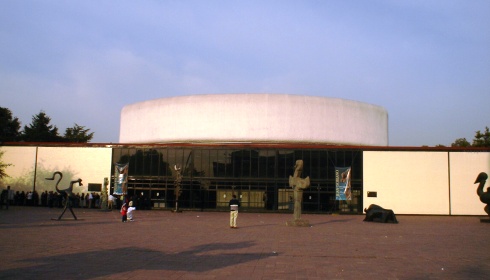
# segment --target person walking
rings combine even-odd
[[[240,203],[238,199],[236,197],[233,193],[232,198],[229,202],[230,210],[230,228],[236,229],[237,227],[236,220],[237,222],[238,210],[239,206],[240,208]]]

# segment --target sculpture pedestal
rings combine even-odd
[[[490,223],[490,218],[484,218],[480,219],[480,222],[483,223]]]
[[[300,219],[297,219],[293,220],[286,222],[287,227],[288,226],[305,227],[309,227],[310,225],[308,220]]]

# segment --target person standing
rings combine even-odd
[[[233,193],[232,198],[229,202],[230,210],[230,228],[232,228],[236,229],[237,227],[236,223],[238,214],[238,208],[240,207],[240,203],[238,199],[236,197]]]
[[[14,205],[14,191],[10,189],[12,188],[9,186],[7,186],[7,192],[6,196],[7,194],[6,201],[6,207],[8,210],[9,205]]]
[[[127,205],[125,202],[122,206],[120,211],[122,216],[122,222],[126,222],[127,220],[127,209],[128,211]]]
[[[133,213],[136,209],[137,208],[133,206],[133,201],[130,201],[129,204],[129,206],[127,210],[127,217],[131,223],[133,220]]]
[[[8,189],[1,191],[0,198],[0,209],[3,209],[3,205],[4,203],[6,208],[8,211]]]
[[[93,204],[93,202],[94,198],[93,193],[89,193],[88,196],[89,194],[88,202],[89,200],[88,207],[88,208],[92,208]]]
[[[111,210],[114,208],[114,204],[115,198],[111,193],[108,198],[108,209],[112,209]]]

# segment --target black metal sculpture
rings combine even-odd
[[[364,220],[365,221],[377,222],[386,223],[398,223],[394,212],[390,209],[384,209],[384,208],[380,206],[375,204],[371,204],[367,209],[364,209],[364,212],[366,212],[366,216]]]
[[[82,181],[82,179],[75,180],[70,182],[70,186],[68,188],[60,190],[58,186],[63,176],[61,172],[57,171],[56,170],[51,178],[44,178],[47,180],[54,180],[57,174],[58,176],[59,174],[59,178],[55,186],[57,192],[65,198],[65,206],[63,211],[57,220],[61,220],[62,216],[63,216],[67,209],[69,209],[73,216],[76,221],[78,219],[72,209],[72,205],[74,200],[78,198],[76,196],[73,192],[73,186],[76,182],[77,183],[81,186],[83,186]]]
[[[481,172],[477,177],[474,184],[479,183],[477,190],[477,194],[479,197],[481,202],[486,204],[485,208],[484,206],[484,210],[490,217],[490,187],[488,187],[486,192],[485,193],[483,189],[487,179],[488,179],[488,175],[484,172]],[[483,222],[490,222],[489,218],[484,220],[480,220]]]

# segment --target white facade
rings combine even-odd
[[[351,145],[388,146],[388,114],[384,108],[360,102],[334,98],[280,94],[217,94],[213,95],[195,95],[157,99],[128,105],[122,108],[119,143],[148,143],[229,142],[255,142],[290,143],[321,143]]]
[[[4,178],[1,185],[10,185],[13,190],[30,191],[34,189],[39,190],[54,190],[55,182],[45,179],[52,176],[54,172],[59,171],[63,173],[63,179],[60,184],[60,188],[68,187],[71,180],[82,179],[83,186],[78,188],[83,192],[87,192],[87,186],[91,183],[104,185],[104,178],[111,178],[111,167],[112,148],[88,147],[42,147],[2,146],[0,149],[5,152],[2,161],[11,164],[5,170],[9,177]]]
[[[364,151],[363,156],[363,203],[365,208],[372,204],[377,204],[385,208],[392,209],[398,214],[453,215],[486,215],[484,209],[485,205],[479,199],[476,192],[478,184],[474,184],[476,178],[481,171],[490,174],[490,152],[440,152],[378,151]],[[376,197],[369,197],[369,192],[376,192]],[[490,185],[488,181],[483,191]]]
[[[371,204],[377,204],[385,208],[392,209],[397,214],[448,215],[486,215],[483,209],[485,205],[479,199],[476,193],[477,185],[473,183],[480,172],[490,173],[490,152],[410,151],[363,151],[363,208],[367,208]],[[103,184],[104,178],[111,176],[112,156],[112,148],[88,147],[38,147],[20,146],[16,147],[2,146],[0,150],[4,151],[3,162],[13,164],[5,169],[9,176],[0,182],[0,187],[5,188],[8,184],[15,190],[32,190],[35,181],[36,190],[54,190],[54,182],[44,179],[52,175],[54,171],[61,171],[65,178],[60,186],[68,186],[68,181],[82,178],[84,185],[81,192],[86,192],[89,183],[98,183]],[[376,192],[376,197],[369,197],[370,192]],[[484,190],[490,185],[487,180]]]

